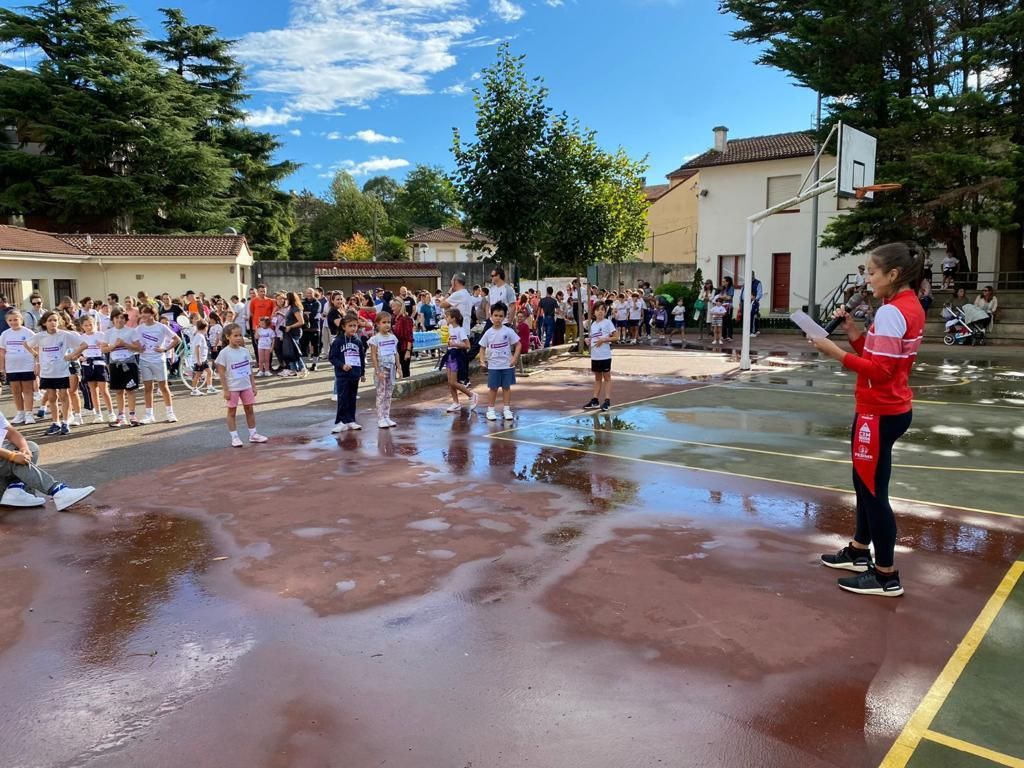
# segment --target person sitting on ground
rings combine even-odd
[[[64,511],[93,493],[95,489],[91,486],[72,488],[57,480],[38,465],[39,447],[33,442],[28,442],[0,413],[0,440],[2,444],[0,451],[0,481],[6,488],[0,500],[0,506],[21,507],[35,507],[45,505],[45,500],[34,494],[38,493],[52,497],[58,511]]]

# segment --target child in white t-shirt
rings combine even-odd
[[[463,318],[460,310],[452,308],[445,311],[445,318],[448,330],[447,339],[447,351],[441,361],[441,368],[447,371],[448,384],[452,402],[446,410],[450,413],[458,412],[461,407],[458,396],[460,392],[470,398],[470,412],[474,411],[478,404],[479,396],[457,380],[461,363],[466,362],[467,352],[471,345],[468,334],[463,328]]]
[[[713,345],[720,345],[723,343],[722,339],[723,321],[727,311],[724,303],[723,296],[715,296],[713,305],[709,312],[710,321],[713,332]]]
[[[9,328],[0,334],[0,367],[5,373],[10,387],[16,414],[11,423],[16,425],[36,423],[33,413],[33,389],[35,378],[35,358],[27,346],[36,334],[24,326],[22,313],[16,309],[11,309],[6,316]]]
[[[606,318],[606,309],[604,304],[596,303],[592,309],[593,319],[584,342],[591,348],[591,367],[594,374],[594,386],[593,397],[583,408],[589,410],[599,408],[603,411],[610,410],[612,349],[611,344],[619,338],[619,332],[611,321]]]
[[[495,408],[498,388],[503,390],[503,418],[510,421],[515,417],[511,407],[511,388],[515,383],[515,369],[522,350],[521,336],[505,324],[507,308],[504,304],[499,302],[491,307],[491,324],[480,340],[479,360],[488,371],[489,406],[485,417],[490,421],[498,420]]]
[[[673,333],[677,330],[681,335],[681,341],[684,348],[686,340],[685,333],[685,320],[686,310],[683,297],[679,297],[676,304],[671,311],[671,320],[669,321],[667,330],[668,342],[671,346],[671,341]]]
[[[90,316],[83,316],[80,321],[82,332],[78,337],[86,345],[82,354],[83,358],[82,368],[84,380],[88,385],[93,406],[93,423],[99,424],[109,420],[104,417],[102,407],[106,405],[110,423],[117,421],[109,389],[110,374],[103,346],[106,342],[105,334],[97,332],[98,321]]]
[[[45,330],[36,334],[28,344],[31,351],[38,358],[40,365],[40,387],[44,392],[44,402],[50,411],[53,422],[46,432],[47,436],[70,434],[71,402],[69,391],[71,385],[69,363],[78,356],[85,347],[79,340],[77,333],[59,329],[60,318],[57,312],[47,312],[41,319],[41,325]]]
[[[256,399],[256,388],[249,351],[245,346],[244,336],[241,327],[236,324],[230,324],[224,328],[224,334],[227,344],[220,352],[215,363],[222,385],[224,398],[227,404],[227,415],[226,420],[230,435],[232,447],[242,447],[243,444],[238,434],[236,416],[239,403],[243,406],[248,429],[250,443],[266,443],[268,438],[256,432],[256,424],[254,406]]]
[[[391,314],[382,311],[375,318],[375,334],[367,341],[371,354],[371,363],[375,374],[376,392],[376,406],[378,418],[378,427],[383,429],[398,426],[390,417],[392,395],[397,375],[398,347],[398,339],[391,331]]]
[[[215,394],[217,391],[213,385],[213,375],[210,362],[210,349],[208,339],[209,323],[203,319],[198,319],[194,325],[195,331],[192,335],[191,342],[191,358],[187,363],[191,368],[193,374],[192,379],[192,396],[203,396],[203,381],[206,385],[205,394]]]
[[[257,377],[264,377],[273,375],[270,370],[272,354],[276,337],[276,333],[272,326],[270,317],[263,317],[260,321],[260,325],[256,331],[258,360],[258,370],[255,375]]]

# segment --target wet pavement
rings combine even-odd
[[[878,764],[1024,544],[1019,492],[1024,380],[1007,364],[925,362],[919,409],[901,464],[1004,470],[970,487],[938,469],[897,469],[901,495],[931,503],[900,503],[898,555],[908,595],[899,601],[856,597],[834,588],[835,574],[815,565],[816,553],[839,548],[851,525],[852,497],[826,487],[848,488],[848,466],[798,456],[831,458],[849,421],[851,382],[827,366],[777,366],[743,383],[644,376],[620,378],[615,400],[626,404],[603,417],[575,415],[589,396],[587,377],[570,370],[539,370],[515,390],[520,419],[511,426],[467,414],[445,415],[437,390],[395,405],[397,429],[328,436],[328,422],[244,450],[211,452],[107,483],[78,515],[18,511],[0,515],[0,758],[1,766],[416,766],[860,766]],[[737,447],[794,454],[743,453],[741,478],[730,460]],[[921,496],[937,483],[949,498]]]

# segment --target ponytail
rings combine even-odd
[[[919,290],[926,251],[915,243],[898,242],[881,246],[873,250],[870,255],[876,266],[884,272],[895,270],[899,273],[894,285],[897,291],[907,286],[915,291]]]

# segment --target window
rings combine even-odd
[[[77,280],[70,280],[56,279],[53,281],[54,291],[54,305],[58,304],[64,297],[69,297],[77,301],[78,297]]]
[[[20,295],[20,281],[12,278],[0,278],[0,295],[3,295],[9,304],[13,306],[20,306],[22,298]]]
[[[721,255],[719,258],[718,281],[717,287],[721,285],[725,277],[729,277],[733,280],[733,285],[739,285],[742,281],[744,265],[744,255]]]
[[[801,179],[800,175],[786,175],[788,176],[767,177],[767,203],[766,208],[770,208],[794,197],[799,193]],[[799,212],[799,205],[793,208],[780,211],[784,213]]]

